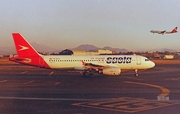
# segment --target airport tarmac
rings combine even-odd
[[[0,59],[0,113],[11,114],[39,113],[48,114],[131,114],[129,113],[138,114],[180,114],[180,64],[177,62],[160,64],[157,62],[156,66],[152,69],[147,70],[139,72],[139,77],[135,77],[133,71],[121,73],[120,76],[109,76],[99,75],[92,78],[83,78],[80,73],[70,72],[62,72],[22,65],[10,62],[6,59]]]

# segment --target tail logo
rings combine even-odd
[[[20,45],[18,46],[22,47],[17,51],[21,51],[29,49],[30,48]]]
[[[31,59],[27,58],[26,58],[22,61],[25,63],[30,63],[31,61]]]

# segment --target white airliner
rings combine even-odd
[[[163,34],[161,35],[166,34],[177,33],[178,31],[177,32],[178,27],[176,27],[172,30],[170,31],[162,30],[164,31],[156,30],[151,30],[150,32],[154,33]]]
[[[142,56],[134,55],[109,55],[89,56],[84,56],[64,55],[42,55],[37,52],[19,33],[13,33],[12,36],[13,36],[16,49],[18,55],[13,57],[9,58],[10,61],[12,61],[28,65],[36,66],[37,67],[50,69],[65,70],[77,70],[83,72],[83,76],[93,76],[95,72],[96,73],[100,73],[106,75],[115,76],[120,74],[122,70],[134,70],[137,77],[138,75],[138,70],[142,70],[152,68],[156,65],[155,64],[147,58]]]

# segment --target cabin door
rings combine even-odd
[[[136,57],[136,63],[137,65],[141,65],[141,58],[140,57]]]

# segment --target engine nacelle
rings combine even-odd
[[[112,75],[116,76],[114,75],[120,75],[121,71],[119,68],[115,67],[110,67],[112,68],[106,68],[102,70],[102,74],[114,76]]]

